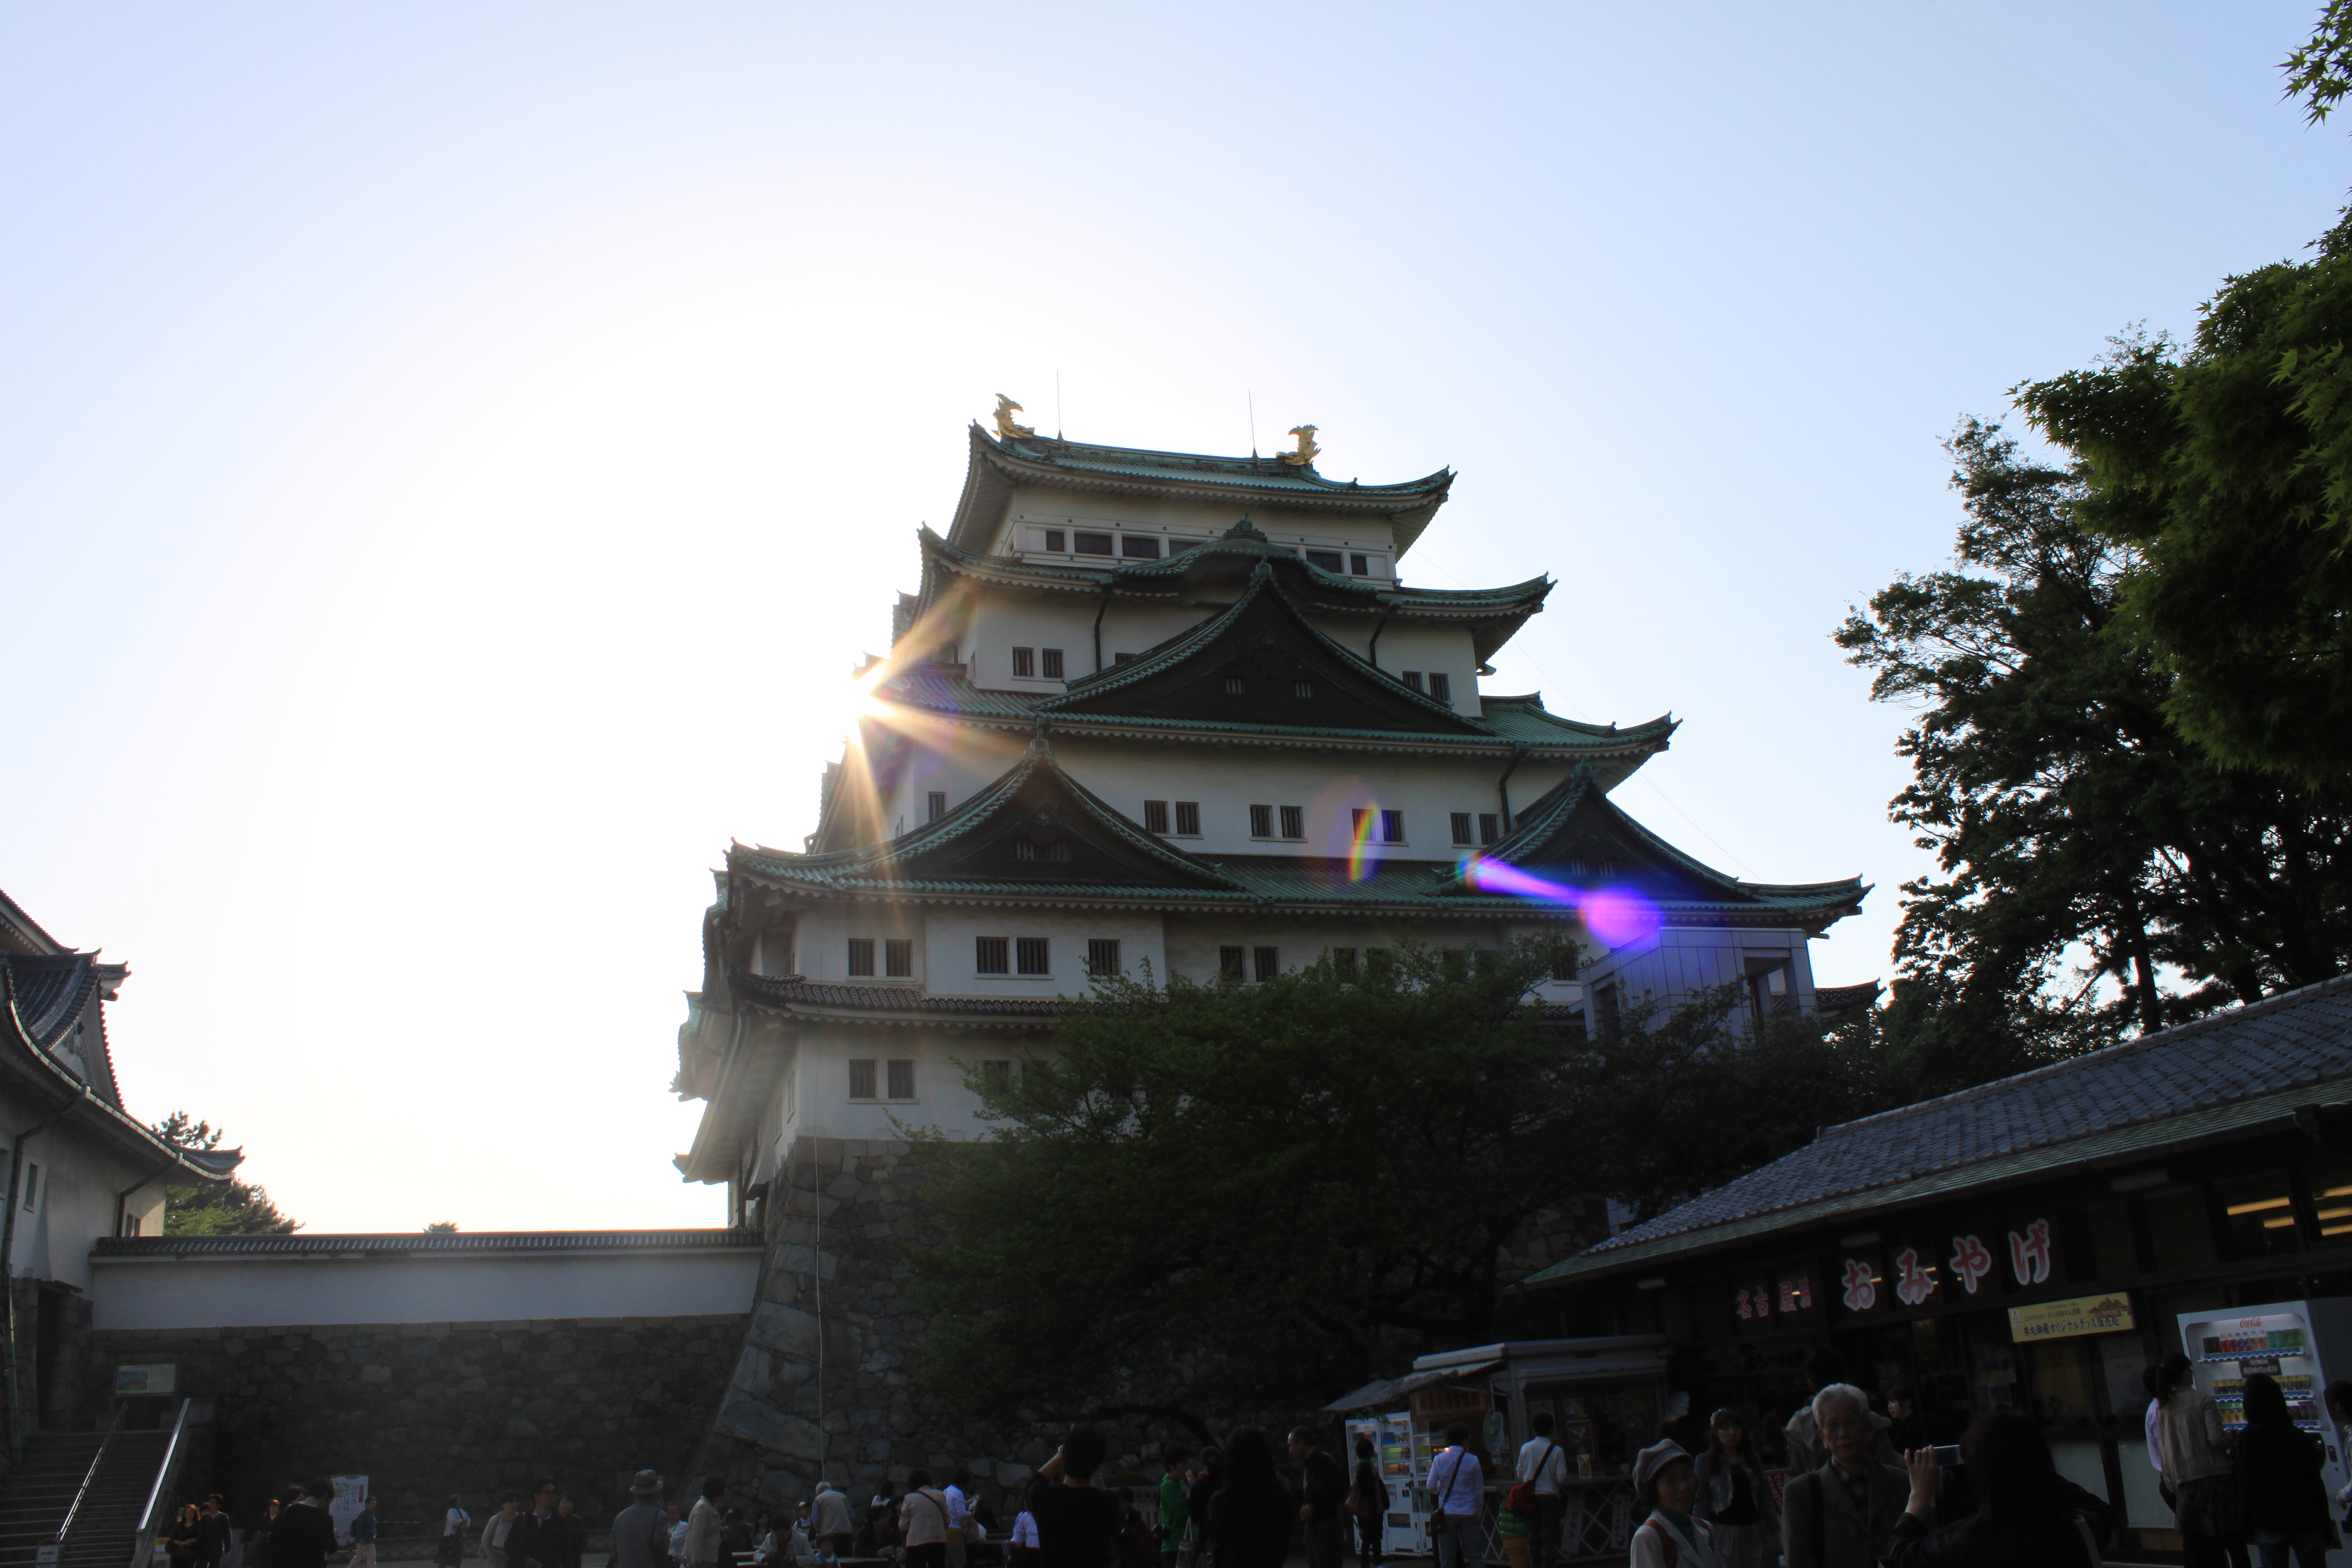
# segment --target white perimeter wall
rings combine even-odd
[[[555,1319],[688,1316],[749,1312],[752,1308],[760,1259],[756,1249],[730,1252],[557,1257],[145,1260],[97,1258],[91,1264],[97,1330],[119,1330],[501,1321]]]

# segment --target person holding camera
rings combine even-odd
[[[1975,1514],[1937,1531],[1934,1522],[1940,1467],[1937,1449],[1923,1447],[1906,1454],[1908,1500],[1885,1559],[1888,1568],[2097,1568],[2113,1520],[2106,1503],[2057,1475],[2047,1444],[2032,1419],[2005,1407],[1978,1417],[1965,1435],[1959,1450],[1979,1506]]]

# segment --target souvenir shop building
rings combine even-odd
[[[1874,1394],[1912,1390],[1933,1442],[1953,1442],[1976,1413],[2006,1404],[2042,1422],[2063,1471],[2118,1504],[2142,1553],[2178,1549],[2145,1451],[2143,1370],[2184,1342],[2206,1385],[2252,1370],[2281,1370],[2292,1391],[2352,1376],[2352,1343],[2337,1343],[2328,1325],[2346,1314],[2326,1298],[2352,1297],[2352,978],[2323,984],[2005,1080],[1822,1131],[1812,1144],[1531,1277],[1523,1285],[1573,1333],[1663,1333],[1669,1346],[1669,1381],[1700,1415],[1725,1405],[1742,1410],[1777,1459],[1781,1423],[1808,1394],[1802,1363],[1815,1348],[1831,1348]],[[2231,1333],[2246,1308],[2305,1302],[2316,1354],[2273,1368],[2223,1359],[2280,1343]],[[2330,1473],[2345,1474],[2330,1429]]]

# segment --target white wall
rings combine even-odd
[[[509,1321],[565,1318],[667,1317],[748,1312],[752,1308],[760,1259],[756,1247],[738,1251],[536,1257],[146,1260],[103,1258],[92,1260],[95,1327],[100,1330],[216,1328],[350,1324]]]
[[[92,1240],[115,1235],[117,1194],[154,1173],[155,1163],[137,1164],[69,1121],[32,1136],[24,1150],[27,1171],[38,1166],[38,1181],[19,1193],[8,1268],[12,1274],[51,1279],[86,1290],[90,1286],[88,1256]],[[51,1113],[18,1102],[0,1100],[0,1198],[5,1198],[10,1153],[15,1141],[5,1129],[37,1126]],[[159,1181],[140,1187],[128,1200],[131,1212],[142,1218],[142,1234],[160,1234],[164,1184]],[[76,1111],[76,1119],[94,1112]]]

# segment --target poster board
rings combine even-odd
[[[352,1522],[363,1509],[368,1491],[369,1479],[367,1476],[339,1475],[332,1478],[333,1492],[329,1507],[339,1542],[349,1541]]]

